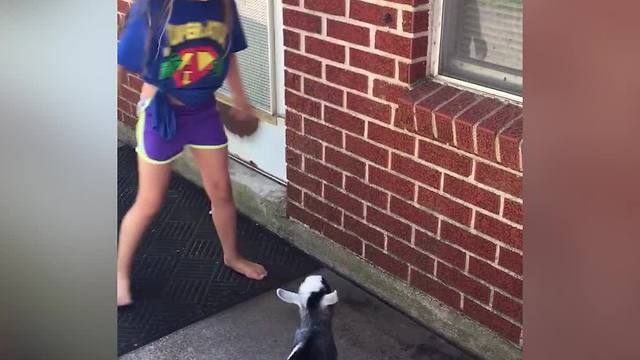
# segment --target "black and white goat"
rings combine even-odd
[[[298,306],[301,320],[294,337],[293,348],[286,360],[337,360],[337,351],[333,336],[332,325],[333,307],[338,301],[337,291],[331,289],[325,279],[319,275],[311,275],[306,278],[300,286],[297,293],[281,289],[276,290],[278,297],[285,302],[294,304]]]

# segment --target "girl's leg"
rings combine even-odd
[[[223,250],[225,264],[234,270],[252,279],[259,280],[263,279],[267,274],[263,266],[252,262],[242,257],[239,253],[237,248],[236,227],[236,210],[232,195],[228,166],[228,152],[226,147],[217,149],[202,149],[192,148],[192,152],[197,162],[201,172],[204,187],[210,199],[213,210],[212,216]]]
[[[171,172],[171,164],[152,164],[139,157],[138,162],[139,179],[138,190],[135,202],[124,217],[121,224],[119,237],[117,265],[117,306],[129,305],[132,301],[130,287],[131,272],[135,253],[143,234],[161,207],[163,202]]]

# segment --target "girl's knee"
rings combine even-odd
[[[210,201],[214,204],[218,203],[219,204],[224,203],[233,202],[231,187],[229,183],[225,181],[214,182],[214,183],[210,184],[209,189],[209,195]]]
[[[160,210],[162,206],[163,200],[162,198],[148,197],[142,197],[136,199],[134,206],[139,214],[146,217],[152,217],[156,215]]]

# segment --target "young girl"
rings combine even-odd
[[[244,94],[235,53],[247,47],[234,0],[138,0],[131,8],[119,42],[118,55],[119,72],[123,68],[131,72],[141,74],[144,80],[138,111],[138,120],[136,132],[139,174],[139,187],[135,202],[122,221],[119,238],[117,269],[117,306],[132,304],[130,278],[135,251],[144,232],[162,204],[171,173],[171,162],[187,147],[191,150],[201,171],[204,186],[213,208],[212,217],[223,248],[225,265],[251,279],[261,280],[268,274],[263,267],[242,257],[236,248],[236,211],[232,196],[228,168],[227,140],[219,114],[216,109],[214,94],[226,78],[233,94],[236,118],[248,120],[253,116],[252,109]]]

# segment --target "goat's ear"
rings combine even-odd
[[[293,292],[289,291],[279,288],[276,292],[278,297],[283,301],[289,303],[294,304],[299,306],[300,305],[299,296],[298,294]]]
[[[336,304],[338,302],[338,298],[337,291],[334,290],[334,291],[324,296],[323,297],[321,302],[323,306],[328,306]]]
[[[305,339],[295,345],[291,352],[287,358],[287,360],[304,360],[308,358],[309,358],[309,353],[307,347],[308,342],[307,339]]]

